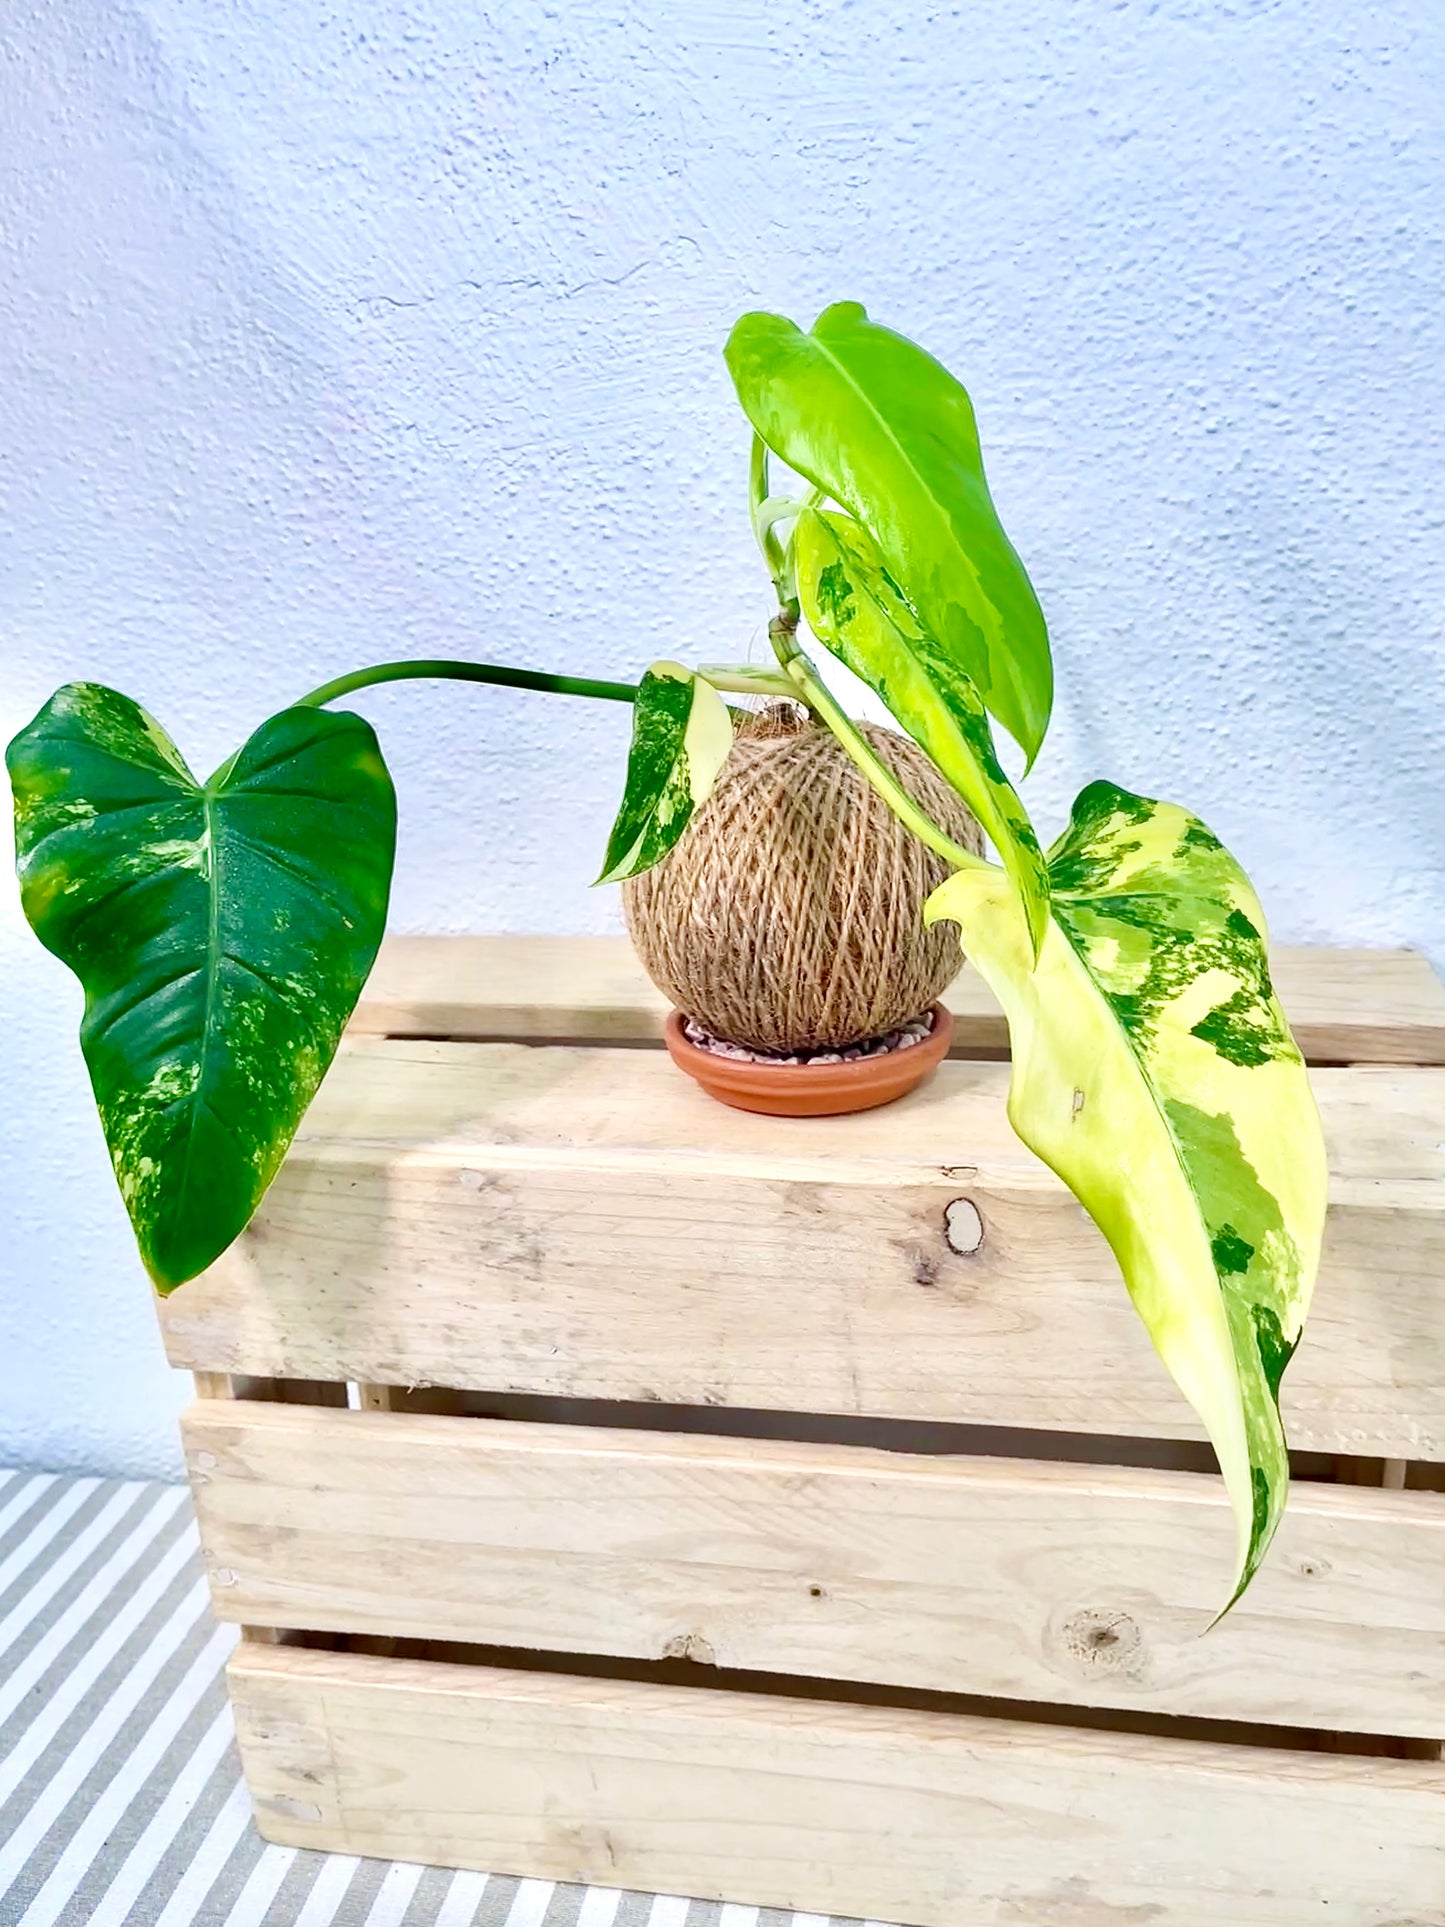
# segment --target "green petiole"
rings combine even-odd
[[[363,688],[401,680],[436,679],[469,681],[546,692],[608,700],[632,702],[638,692],[635,684],[569,677],[502,666],[447,659],[424,659],[379,664],[332,680],[299,699],[294,706],[321,707]]]
[[[825,725],[876,792],[915,836],[956,870],[990,870],[997,867],[956,843],[926,815],[883,763],[822,682],[810,660],[794,643],[783,665],[800,698]]]
[[[769,639],[792,692],[831,733],[878,795],[925,845],[957,870],[994,869],[994,865],[953,841],[920,807],[897,781],[832,695],[795,639],[800,615],[791,542],[784,549],[767,512],[767,449],[760,436],[754,435],[751,482],[753,525],[779,597],[779,609],[768,625]]]

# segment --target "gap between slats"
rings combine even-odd
[[[660,1433],[868,1447],[911,1454],[1002,1458],[1178,1471],[1217,1476],[1217,1460],[1207,1442],[1104,1434],[1089,1434],[721,1406],[699,1406],[453,1390],[449,1388],[232,1376],[216,1373],[195,1373],[197,1396],[313,1406],[624,1429]],[[1396,1490],[1445,1491],[1445,1464],[1298,1451],[1291,1453],[1291,1476],[1300,1482],[1355,1485]]]

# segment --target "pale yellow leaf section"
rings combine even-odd
[[[1257,1303],[1275,1315],[1287,1343],[1299,1337],[1318,1260],[1327,1184],[1321,1133],[1304,1066],[1293,1053],[1244,1067],[1190,1031],[1238,987],[1227,968],[1207,968],[1153,1013],[1145,1038],[1125,1027],[1100,982],[1120,969],[1120,945],[1106,935],[1095,937],[1087,964],[1056,918],[1050,919],[1036,968],[1017,892],[1000,872],[966,872],[950,877],[932,898],[928,915],[959,922],[965,949],[1006,1010],[1013,1057],[1008,1116],[1021,1138],[1071,1187],[1107,1239],[1159,1355],[1205,1425],[1220,1462],[1238,1525],[1236,1583],[1244,1581],[1257,1564],[1281,1510],[1289,1472],[1284,1437],[1250,1317]],[[1123,856],[1106,885],[1108,897],[1153,881],[1178,842],[1178,811],[1130,833],[1144,846]],[[1244,1224],[1276,1207],[1282,1230],[1262,1238],[1246,1274],[1227,1279],[1215,1262],[1213,1240],[1232,1216]],[[1240,1155],[1201,1160],[1197,1146],[1182,1145],[1168,1108],[1172,1103],[1232,1130]],[[1225,1285],[1237,1292],[1233,1322]]]

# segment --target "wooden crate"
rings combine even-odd
[[[945,1927],[1324,1927],[1443,1927],[1445,1915],[1445,991],[1406,953],[1283,952],[1276,973],[1315,1073],[1334,1173],[1327,1252],[1309,1335],[1285,1382],[1298,1482],[1269,1564],[1234,1615],[1202,1638],[1226,1584],[1233,1529],[1197,1425],[1152,1354],[1098,1233],[1005,1123],[1002,1019],[975,979],[956,985],[957,1050],[925,1091],[857,1119],[781,1121],[728,1112],[700,1095],[655,1047],[664,1008],[620,941],[440,939],[388,944],[346,1046],[256,1222],[230,1254],[161,1309],[169,1356],[199,1375],[184,1434],[217,1612],[248,1629],[230,1670],[243,1756],[262,1832],[291,1844]]]

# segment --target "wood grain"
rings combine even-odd
[[[1227,1589],[1232,1539],[1227,1501],[1214,1478],[1158,1471],[916,1456],[854,1447],[653,1434],[574,1426],[201,1403],[186,1413],[183,1432],[217,1614],[244,1623],[656,1660],[679,1656],[726,1667],[981,1695],[1360,1732],[1438,1737],[1445,1725],[1445,1496],[1298,1484],[1269,1562],[1242,1605],[1202,1638]]]
[[[731,1112],[705,1098],[657,1052],[360,1040],[343,1050],[249,1233],[210,1271],[164,1301],[159,1310],[172,1363],[200,1371],[942,1420],[1047,1430],[1198,1438],[1198,1425],[1153,1355],[1103,1241],[1063,1186],[1016,1140],[1004,1117],[1005,1065],[953,1062],[910,1099],[856,1118],[781,1121]],[[1292,1442],[1300,1449],[1416,1460],[1445,1458],[1445,1071],[1377,1066],[1314,1073],[1331,1152],[1333,1202],[1323,1270],[1306,1340],[1284,1383]],[[977,1251],[951,1247],[949,1210],[963,1202],[980,1212],[984,1237]]]
[[[507,937],[393,937],[386,940],[352,1023],[353,1032],[402,1036],[613,1042],[657,1042],[669,1006],[644,973],[628,941],[621,937]],[[1310,1061],[1445,1064],[1445,990],[1422,955],[1401,949],[1346,950],[1279,946],[1271,953],[1274,978],[1302,1049]],[[967,968],[943,998],[955,1015],[954,1056],[1006,1050],[1008,1034],[998,1005],[974,971]]]
[[[284,1844],[942,1927],[1435,1927],[1445,1921],[1445,1775],[1439,1765],[1214,1745],[977,1718],[252,1645],[239,1650],[229,1669],[240,1744],[262,1834]]]

